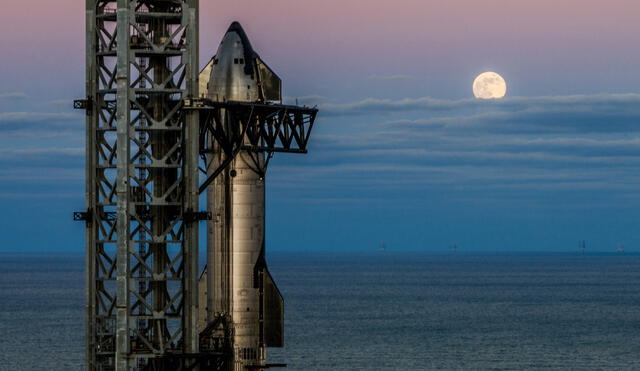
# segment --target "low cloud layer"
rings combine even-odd
[[[339,104],[325,104],[321,106],[324,116],[331,117],[366,115],[377,114],[386,114],[406,112],[424,112],[428,114],[446,113],[453,114],[470,111],[495,112],[519,112],[524,111],[535,112],[539,111],[548,112],[560,111],[569,112],[595,112],[616,109],[635,112],[640,111],[640,94],[605,94],[597,95],[550,96],[546,97],[514,97],[497,100],[483,100],[473,99],[451,100],[437,99],[428,97],[416,98],[408,98],[397,100],[370,98],[354,102]]]
[[[400,82],[413,81],[414,79],[412,76],[399,74],[393,75],[379,75],[375,74],[367,77],[368,82],[369,81],[392,82]]]
[[[14,92],[10,93],[0,93],[0,101],[20,101],[27,100],[30,98],[27,94],[19,92]]]
[[[29,131],[33,134],[40,132],[45,132],[58,131],[61,129],[82,129],[82,117],[76,113],[50,113],[28,112],[6,112],[0,114],[0,132],[6,132]]]
[[[462,100],[440,100],[429,98],[390,100],[369,99],[345,104],[325,104],[320,107],[321,116],[308,160],[282,160],[290,165],[282,165],[283,180],[278,180],[279,186],[292,190],[312,187],[353,192],[354,197],[370,198],[396,194],[402,189],[410,198],[423,193],[428,198],[430,193],[461,200],[473,193],[476,198],[499,199],[509,202],[515,199],[527,199],[534,203],[562,193],[569,203],[582,203],[589,193],[595,198],[627,199],[639,197],[640,171],[640,94],[613,95],[512,98],[496,101]],[[284,173],[295,174],[296,182],[284,177]]]
[[[477,199],[541,203],[560,195],[567,203],[580,204],[586,199],[639,200],[640,168],[640,94],[512,98],[498,101],[442,100],[427,98],[410,98],[398,100],[369,99],[345,104],[322,104],[307,156],[279,155],[272,161],[269,179],[271,190],[285,198],[313,199],[317,202],[341,200],[377,200],[381,202],[397,202],[404,199],[422,200],[435,199],[460,200]],[[81,169],[83,161],[83,116],[77,113],[43,113],[15,112],[0,114],[0,132],[35,134],[31,137],[6,136],[1,141],[0,159],[5,175],[15,169],[38,168]],[[306,101],[327,101],[322,97],[306,97]],[[67,133],[52,139],[44,134]]]

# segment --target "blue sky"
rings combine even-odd
[[[520,251],[524,250],[575,251],[578,239],[586,239],[593,250],[611,251],[621,242],[630,250],[639,242],[633,231],[637,219],[639,148],[638,125],[640,94],[583,96],[522,97],[490,102],[469,99],[445,100],[426,98],[395,100],[368,99],[344,104],[326,104],[309,156],[305,158],[278,158],[272,170],[270,198],[275,219],[288,218],[294,230],[309,230],[315,244],[340,249],[367,249],[384,240],[388,246],[399,249],[444,251],[449,244],[456,243],[466,250]],[[274,240],[288,231],[284,224],[277,223],[271,232]],[[293,239],[303,245],[305,234],[298,232]]]
[[[630,17],[639,5],[617,0],[605,11],[595,2],[567,1],[582,10],[575,14],[567,4],[549,15],[544,11],[553,4],[519,5],[508,11],[518,12],[521,26],[507,21],[503,29],[453,30],[466,17],[463,8],[403,0],[383,33],[374,26],[379,13],[363,19],[359,28],[325,9],[313,16],[337,26],[317,28],[314,33],[302,27],[306,16],[285,28],[278,21],[278,9],[263,8],[241,1],[219,13],[204,5],[201,58],[206,61],[232,18],[242,21],[261,56],[283,77],[287,101],[319,106],[321,111],[307,156],[277,154],[268,174],[268,249],[282,251],[374,251],[383,240],[390,250],[444,251],[455,242],[462,251],[576,251],[577,241],[584,239],[591,251],[613,251],[620,242],[630,251],[640,251],[640,237],[635,233],[640,207],[640,94],[639,53],[629,48],[640,28]],[[5,236],[0,252],[83,252],[83,225],[71,222],[71,213],[84,207],[84,122],[82,113],[71,110],[71,101],[84,95],[83,10],[59,14],[69,21],[54,36],[66,41],[65,48],[43,46],[40,35],[19,32],[29,24],[2,22],[20,43],[0,38],[8,51],[0,65],[0,157],[0,224]],[[471,100],[471,84],[476,74],[491,69],[504,75],[509,85],[508,98],[498,101]],[[475,12],[489,20],[506,15],[491,12],[501,1],[493,1]],[[433,21],[421,31],[425,20],[411,11],[438,8],[441,13],[424,15]],[[274,12],[272,17],[257,17],[264,12]],[[63,8],[78,7],[65,0]],[[288,1],[278,0],[281,10]],[[602,23],[592,23],[598,14]]]

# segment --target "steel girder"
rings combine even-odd
[[[87,370],[168,370],[188,368],[197,358],[199,338],[196,329],[197,301],[197,219],[193,215],[198,209],[198,146],[199,126],[197,113],[183,110],[183,99],[198,97],[198,0],[87,0],[87,99],[76,106],[87,111],[86,161],[86,214],[77,216],[86,220],[87,314],[86,322]]]
[[[200,153],[203,157],[215,151],[222,151],[224,160],[216,164],[214,169],[210,169],[214,165],[205,161],[205,168],[199,170],[208,175],[205,181],[199,187],[200,193],[204,192],[214,179],[227,167],[240,151],[246,151],[257,154],[267,154],[267,161],[260,166],[256,163],[257,170],[264,172],[273,153],[307,153],[307,147],[318,111],[314,108],[284,105],[238,102],[231,101],[225,102],[218,102],[207,99],[186,99],[183,107],[187,111],[196,111],[200,113]]]
[[[198,97],[198,0],[86,0],[87,30],[87,98],[74,103],[74,108],[86,110],[86,212],[76,213],[73,219],[86,221],[86,349],[87,370],[153,370],[226,369],[228,355],[199,349],[199,337],[196,329],[198,269],[198,221],[211,217],[199,211],[198,196],[241,150],[270,156],[276,152],[305,153],[317,110],[312,108],[235,102],[215,102],[193,98]],[[202,169],[210,177],[199,185],[199,155],[210,153],[214,147],[223,151],[225,160],[216,170]]]

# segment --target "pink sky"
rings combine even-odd
[[[640,2],[619,0],[605,2],[589,0],[542,0],[531,2],[507,0],[467,1],[455,0],[441,1],[407,0],[384,1],[360,0],[331,0],[317,1],[275,0],[269,1],[239,0],[225,1],[201,1],[201,54],[204,59],[213,52],[229,23],[235,19],[243,23],[256,47],[266,60],[289,79],[298,80],[311,73],[321,81],[360,80],[371,74],[408,74],[429,85],[444,84],[437,76],[443,76],[456,85],[485,69],[498,69],[511,76],[510,80],[522,85],[530,84],[531,89],[521,89],[521,94],[545,94],[541,81],[548,86],[548,93],[564,93],[566,89],[628,91],[640,81],[628,77],[640,63],[636,45],[640,32]],[[76,84],[82,80],[84,40],[84,2],[68,0],[55,1],[24,0],[5,4],[0,15],[0,42],[3,46],[0,76],[13,85],[30,84],[21,73],[29,71],[45,84],[60,84],[62,77]],[[424,92],[431,95],[446,88],[438,87]],[[589,78],[591,86],[582,83]]]

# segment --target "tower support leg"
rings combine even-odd
[[[87,370],[171,370],[191,368],[197,362],[199,345],[197,329],[198,221],[184,216],[199,211],[198,192],[199,121],[197,112],[183,110],[183,100],[198,97],[198,0],[170,1],[136,0],[87,0],[87,135],[86,198],[87,208],[86,259],[87,314],[86,318]]]

